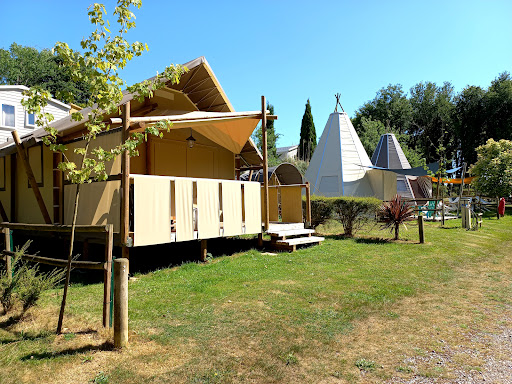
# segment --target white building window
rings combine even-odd
[[[15,108],[13,105],[3,104],[2,107],[2,118],[1,125],[5,127],[10,127],[14,128],[15,126]]]
[[[28,113],[27,111],[25,119],[25,126],[30,127],[35,127],[35,115],[32,113]]]

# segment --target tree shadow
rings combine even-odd
[[[20,358],[21,361],[34,360],[45,360],[52,359],[64,356],[70,356],[84,353],[88,352],[101,351],[113,351],[114,347],[112,343],[107,341],[99,345],[93,345],[89,344],[82,347],[76,348],[70,348],[66,349],[56,352],[50,352],[30,353]]]
[[[392,239],[382,238],[376,237],[372,237],[370,238],[355,238],[355,242],[357,243],[370,244],[387,244],[392,243],[395,241]]]
[[[5,329],[6,329],[13,326],[20,322],[23,318],[24,313],[23,315],[23,313],[15,316],[10,316],[7,320],[0,322],[0,328]]]

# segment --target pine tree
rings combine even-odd
[[[308,99],[305,107],[305,111],[302,120],[300,136],[299,147],[299,159],[309,162],[316,147],[317,143],[316,132],[311,111],[311,107],[309,99]]]

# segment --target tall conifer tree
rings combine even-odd
[[[313,120],[311,109],[310,100],[308,99],[305,107],[305,111],[302,120],[300,136],[299,147],[299,159],[309,162],[316,147],[317,143],[316,132]]]

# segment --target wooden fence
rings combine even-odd
[[[113,240],[113,224],[106,225],[77,225],[75,228],[76,232],[97,233],[105,233],[105,254],[104,261],[100,262],[72,260],[72,268],[96,270],[104,270],[104,276],[103,315],[103,326],[108,327],[110,323],[111,288]],[[5,261],[7,275],[12,274],[11,259],[15,254],[12,248],[11,239],[11,231],[15,230],[62,233],[71,232],[71,225],[30,224],[2,222],[0,225],[5,238],[5,249],[0,252],[0,260]],[[67,266],[67,260],[27,254],[22,254],[22,259],[33,262],[64,268]]]

